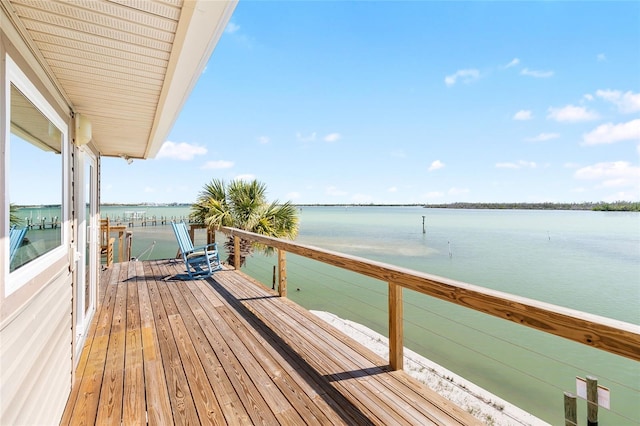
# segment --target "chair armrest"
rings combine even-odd
[[[204,246],[194,247],[194,249],[190,252],[193,253],[198,252],[202,252],[206,251],[209,252],[213,251],[217,251],[217,244],[215,243],[211,243],[213,244],[202,245]],[[212,248],[210,250],[210,247],[214,247]]]
[[[210,257],[218,255],[217,246],[215,243],[202,246],[198,247],[194,247],[194,250],[186,253],[186,257],[188,260],[200,257],[206,257],[204,256]],[[213,247],[213,249],[209,248]]]

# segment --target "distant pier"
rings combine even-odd
[[[160,216],[154,215],[148,216],[143,212],[125,212],[124,215],[109,216],[110,221],[115,224],[126,225],[129,227],[142,227],[149,226],[166,225],[173,221],[185,221],[186,223],[190,223],[189,217],[184,215],[180,216],[166,216],[162,215]]]

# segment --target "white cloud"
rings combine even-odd
[[[640,167],[632,165],[628,162],[624,161],[618,161],[614,162],[603,162],[581,168],[575,172],[574,177],[583,180],[601,180],[605,181],[618,180],[622,179],[628,182],[632,181],[636,184],[640,183]]]
[[[448,194],[451,195],[460,195],[469,193],[469,189],[465,188],[459,188],[453,187],[449,189]]]
[[[636,119],[625,123],[616,124],[610,123],[602,124],[592,131],[583,135],[583,144],[587,145],[608,144],[627,140],[636,141],[640,141],[640,119]]]
[[[520,62],[521,61],[517,58],[515,58],[504,67],[507,68],[513,67],[519,64]]]
[[[234,177],[234,180],[248,181],[252,181],[256,179],[255,175],[251,174],[241,174]]]
[[[268,144],[270,142],[270,138],[266,136],[261,136],[257,138],[257,139],[260,144]]]
[[[601,62],[606,61],[606,55],[603,53],[601,53],[597,55],[597,58],[596,56],[598,62]]]
[[[306,143],[307,142],[312,142],[316,140],[317,133],[315,132],[313,132],[307,136],[304,135],[298,132],[297,134],[296,132],[296,137],[298,141]]]
[[[209,161],[204,164],[201,168],[202,169],[214,169],[212,170],[227,169],[231,168],[234,166],[234,162],[225,160],[217,160],[213,161]]]
[[[537,166],[538,165],[534,162],[519,160],[521,161],[515,162],[508,162],[496,163],[495,167],[498,168],[513,169],[532,168],[536,168]]]
[[[345,191],[341,190],[334,186],[330,186],[326,188],[325,192],[327,195],[334,196],[343,196],[349,194]]]
[[[564,164],[563,165],[564,168],[574,169],[580,167],[580,165],[576,163],[568,162]]]
[[[197,155],[203,155],[207,153],[206,147],[199,146],[186,143],[185,142],[177,143],[170,141],[166,141],[162,146],[157,154],[156,158],[167,158],[185,161],[192,160]]]
[[[583,96],[585,100],[589,101],[593,101],[595,99],[593,95],[589,94],[586,94]]]
[[[398,191],[398,188],[395,186],[388,188],[387,192],[394,193]]]
[[[559,138],[561,136],[557,133],[542,133],[532,138],[528,138],[525,140],[532,142],[541,142]]]
[[[549,108],[549,112],[546,118],[561,122],[573,122],[588,121],[600,118],[596,112],[590,111],[583,107],[571,105],[560,108]]]
[[[428,169],[428,171],[433,171],[441,169],[445,167],[445,164],[443,163],[439,160],[434,160],[436,161],[433,161]]]
[[[616,105],[621,113],[632,113],[640,111],[640,93],[634,93],[630,91],[623,93],[617,90],[597,90],[595,95],[601,98]]]
[[[604,201],[631,200],[637,200],[640,196],[640,167],[631,164],[625,161],[618,161],[614,162],[603,162],[582,168],[576,171],[574,175],[575,179],[597,181],[599,183],[594,187],[597,189],[615,189],[619,191],[607,197]]]
[[[451,75],[445,77],[445,83],[447,86],[451,86],[455,85],[459,78],[463,83],[470,83],[480,78],[480,72],[476,69],[462,69],[464,70],[459,70],[455,73]]]
[[[341,139],[341,134],[337,133],[330,133],[324,137],[324,141],[329,142],[335,142]]]
[[[521,75],[530,76],[530,77],[539,78],[548,78],[553,76],[554,72],[553,71],[549,71],[531,70],[527,68],[525,68],[521,71]]]
[[[231,34],[237,32],[240,28],[240,26],[232,22],[228,22],[227,26],[223,32]]]
[[[518,120],[520,121],[527,120],[531,120],[533,117],[532,112],[529,110],[519,110],[513,117],[514,120]]]

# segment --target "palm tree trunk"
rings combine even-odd
[[[240,254],[239,252],[240,260],[240,266],[244,266],[247,257],[251,254],[253,250],[251,242],[247,240],[240,239]],[[225,243],[225,247],[227,251],[227,262],[230,266],[235,264],[235,250],[234,237],[230,235]]]

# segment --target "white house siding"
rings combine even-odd
[[[72,333],[71,301],[72,297],[71,275],[64,270],[60,275],[47,284],[21,311],[18,315],[2,325],[0,332],[0,425],[42,425],[59,424],[71,387],[72,360],[71,355]]]
[[[7,296],[4,291],[5,279],[8,275],[1,263],[0,267],[0,425],[53,425],[59,423],[72,386],[72,308],[73,304],[72,277],[69,266],[69,258],[65,256],[51,262],[31,280],[13,293]],[[3,88],[6,82],[5,57],[8,53],[39,91],[65,120],[69,116],[68,107],[51,83],[35,57],[19,35],[0,1],[0,82]],[[8,94],[0,89],[0,110],[2,114],[0,129],[0,137],[4,138],[6,129],[4,123],[8,112],[4,107]],[[0,177],[0,220],[6,221],[7,201],[3,189],[6,183]],[[62,225],[71,233],[72,229],[68,221]],[[6,256],[3,244],[0,248],[0,256]],[[63,202],[70,206],[71,198],[66,197]]]

